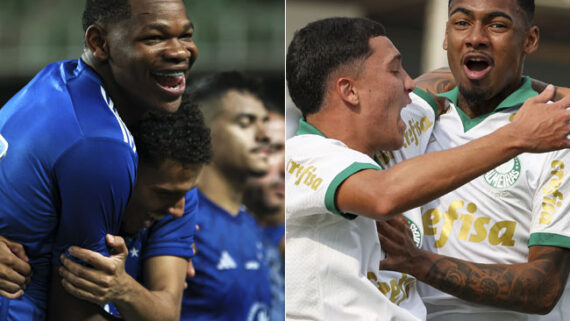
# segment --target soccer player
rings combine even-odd
[[[270,271],[271,291],[272,299],[271,303],[270,320],[284,320],[284,280],[284,256],[285,246],[284,241],[285,226],[284,222],[285,210],[284,164],[285,148],[285,119],[283,113],[283,108],[272,107],[268,103],[268,111],[267,134],[269,138],[269,170],[263,177],[253,177],[248,180],[244,197],[244,203],[254,216],[262,230],[266,258],[268,262]]]
[[[418,320],[421,316],[421,305],[413,314],[397,306],[410,297],[392,303],[381,291],[386,290],[378,273],[382,256],[374,220],[383,220],[442,195],[525,151],[542,152],[568,146],[568,99],[549,105],[545,104],[554,91],[552,86],[536,98],[528,99],[511,123],[482,138],[456,148],[413,158],[384,171],[372,158],[377,151],[398,149],[403,146],[405,125],[400,118],[400,111],[409,103],[414,84],[402,67],[400,54],[387,37],[382,26],[370,20],[358,18],[332,18],[313,22],[296,32],[287,52],[287,80],[291,97],[305,117],[300,122],[298,135],[286,141],[286,190],[286,314],[288,318],[308,320],[346,320],[369,319]],[[415,286],[402,276],[400,280],[388,280],[388,284],[402,282],[402,288],[415,297]],[[418,95],[413,100],[423,100]]]
[[[268,118],[260,90],[260,83],[238,72],[223,72],[206,77],[190,88],[194,100],[199,106],[211,131],[213,155],[211,163],[204,168],[198,184],[199,208],[197,223],[200,228],[195,237],[197,252],[193,260],[195,277],[187,280],[188,286],[183,295],[181,320],[236,320],[267,320],[271,298],[268,268],[264,256],[261,233],[255,220],[242,205],[246,182],[250,177],[263,175],[267,172],[269,147],[266,126]]]
[[[425,231],[424,251],[411,247],[401,232],[402,225],[395,222],[383,226],[383,233],[392,240],[381,239],[389,258],[381,263],[384,268],[410,273],[431,286],[422,287],[422,295],[427,306],[430,320],[541,320],[541,316],[531,316],[525,313],[551,313],[544,319],[563,320],[568,311],[566,300],[558,301],[563,293],[570,269],[570,219],[567,215],[569,201],[564,197],[569,189],[568,176],[565,168],[570,158],[567,150],[544,154],[522,154],[495,168],[462,187],[422,207],[421,213]],[[450,148],[476,139],[508,124],[525,98],[536,96],[527,77],[522,77],[524,58],[537,49],[539,36],[538,29],[533,23],[534,1],[470,1],[452,0],[449,4],[449,16],[444,47],[448,52],[449,65],[457,88],[443,94],[450,102],[450,109],[442,115],[432,135],[435,140],[428,145],[427,152]],[[413,266],[405,263],[410,257],[414,257]]]
[[[6,320],[44,320],[51,278],[53,294],[61,287],[57,269],[52,270],[51,264],[59,265],[60,254],[71,245],[78,245],[107,255],[105,233],[118,234],[121,217],[134,186],[137,166],[137,155],[134,142],[127,128],[137,122],[146,111],[174,112],[178,108],[190,67],[198,53],[192,39],[193,28],[181,0],[131,0],[115,1],[89,0],[84,11],[85,49],[80,59],[53,63],[44,69],[0,110],[0,134],[3,142],[0,153],[4,155],[0,162],[0,235],[24,245],[33,273],[31,280],[21,297],[17,299],[0,298],[0,313]],[[71,308],[67,300],[72,296],[62,296],[56,309]]]
[[[178,320],[180,315],[182,292],[189,258],[193,255],[192,243],[198,209],[197,189],[189,189],[197,184],[198,174],[211,156],[209,130],[205,125],[201,114],[196,105],[191,105],[185,97],[178,113],[154,115],[143,120],[133,132],[140,157],[139,175],[133,195],[128,204],[122,221],[121,236],[126,237],[127,246],[117,241],[110,258],[89,250],[72,247],[73,257],[89,263],[90,267],[81,265],[62,255],[63,265],[60,269],[64,288],[76,297],[101,305],[113,302],[104,308],[113,315],[120,315],[126,320]],[[160,220],[166,213],[171,214]]]

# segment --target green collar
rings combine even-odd
[[[318,135],[326,138],[326,135],[325,135],[315,127],[302,118],[299,121],[298,131],[297,129],[296,135],[300,135],[309,134]]]
[[[459,108],[456,108],[463,123],[465,132],[472,128],[491,115],[505,109],[511,108],[517,106],[522,105],[526,99],[536,96],[538,93],[532,89],[530,77],[524,75],[522,84],[519,88],[505,99],[491,112],[472,119]],[[443,93],[437,95],[448,99],[457,106],[458,95],[459,93],[457,86],[453,90]]]

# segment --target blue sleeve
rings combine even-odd
[[[142,249],[143,252],[141,256],[143,260],[150,257],[157,256],[168,255],[189,258],[193,256],[192,244],[194,241],[194,237],[196,222],[196,215],[198,215],[198,202],[197,189],[193,188],[186,194],[185,201],[185,208],[184,215],[180,218],[176,219],[169,214],[159,221],[154,223],[149,232],[148,237],[144,242]]]
[[[56,233],[52,259],[52,264],[61,265],[59,257],[69,246],[75,245],[109,256],[105,240],[106,233],[118,235],[122,215],[134,186],[136,175],[137,158],[133,151],[126,145],[110,139],[98,138],[100,139],[83,139],[62,155],[55,164],[55,174],[58,187],[61,206],[58,229]]]

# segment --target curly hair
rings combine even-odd
[[[87,0],[82,17],[82,22],[83,30],[86,31],[89,26],[96,23],[105,23],[121,21],[121,20],[129,18],[131,15],[131,6],[128,0]]]
[[[210,133],[210,129],[206,127],[203,116],[197,105],[192,102],[186,93],[182,99],[181,105],[178,111],[172,114],[162,113],[150,113],[143,119],[138,124],[132,131],[140,158],[142,162],[149,163],[159,167],[167,158],[178,162],[183,165],[192,164],[204,164],[210,162],[212,155]]]
[[[364,18],[337,17],[324,19],[312,22],[296,32],[288,48],[286,59],[286,77],[290,95],[293,101],[305,116],[319,111],[324,98],[326,81],[330,74],[342,66],[348,65],[371,55],[372,51],[369,45],[369,39],[378,36],[385,36],[385,29],[380,23]]]

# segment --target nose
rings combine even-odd
[[[267,122],[263,121],[262,121],[260,122],[259,122],[256,128],[256,132],[255,135],[256,141],[264,143],[269,144],[270,141],[268,136],[267,133]]]
[[[186,198],[182,197],[172,206],[168,208],[168,213],[172,215],[173,217],[178,218],[182,217],[184,213],[185,203],[185,199]]]
[[[478,49],[482,47],[485,47],[489,45],[489,39],[485,28],[482,23],[478,22],[473,25],[470,29],[468,34],[466,38],[466,45],[471,48]]]
[[[176,38],[172,38],[168,43],[166,48],[163,53],[163,57],[167,60],[177,62],[183,62],[187,61],[192,62],[196,59],[197,55],[197,48],[193,42],[188,43]]]
[[[405,70],[403,71],[405,75],[404,78],[404,88],[407,93],[409,93],[413,91],[415,89],[416,85],[414,80],[410,77],[408,73]]]

